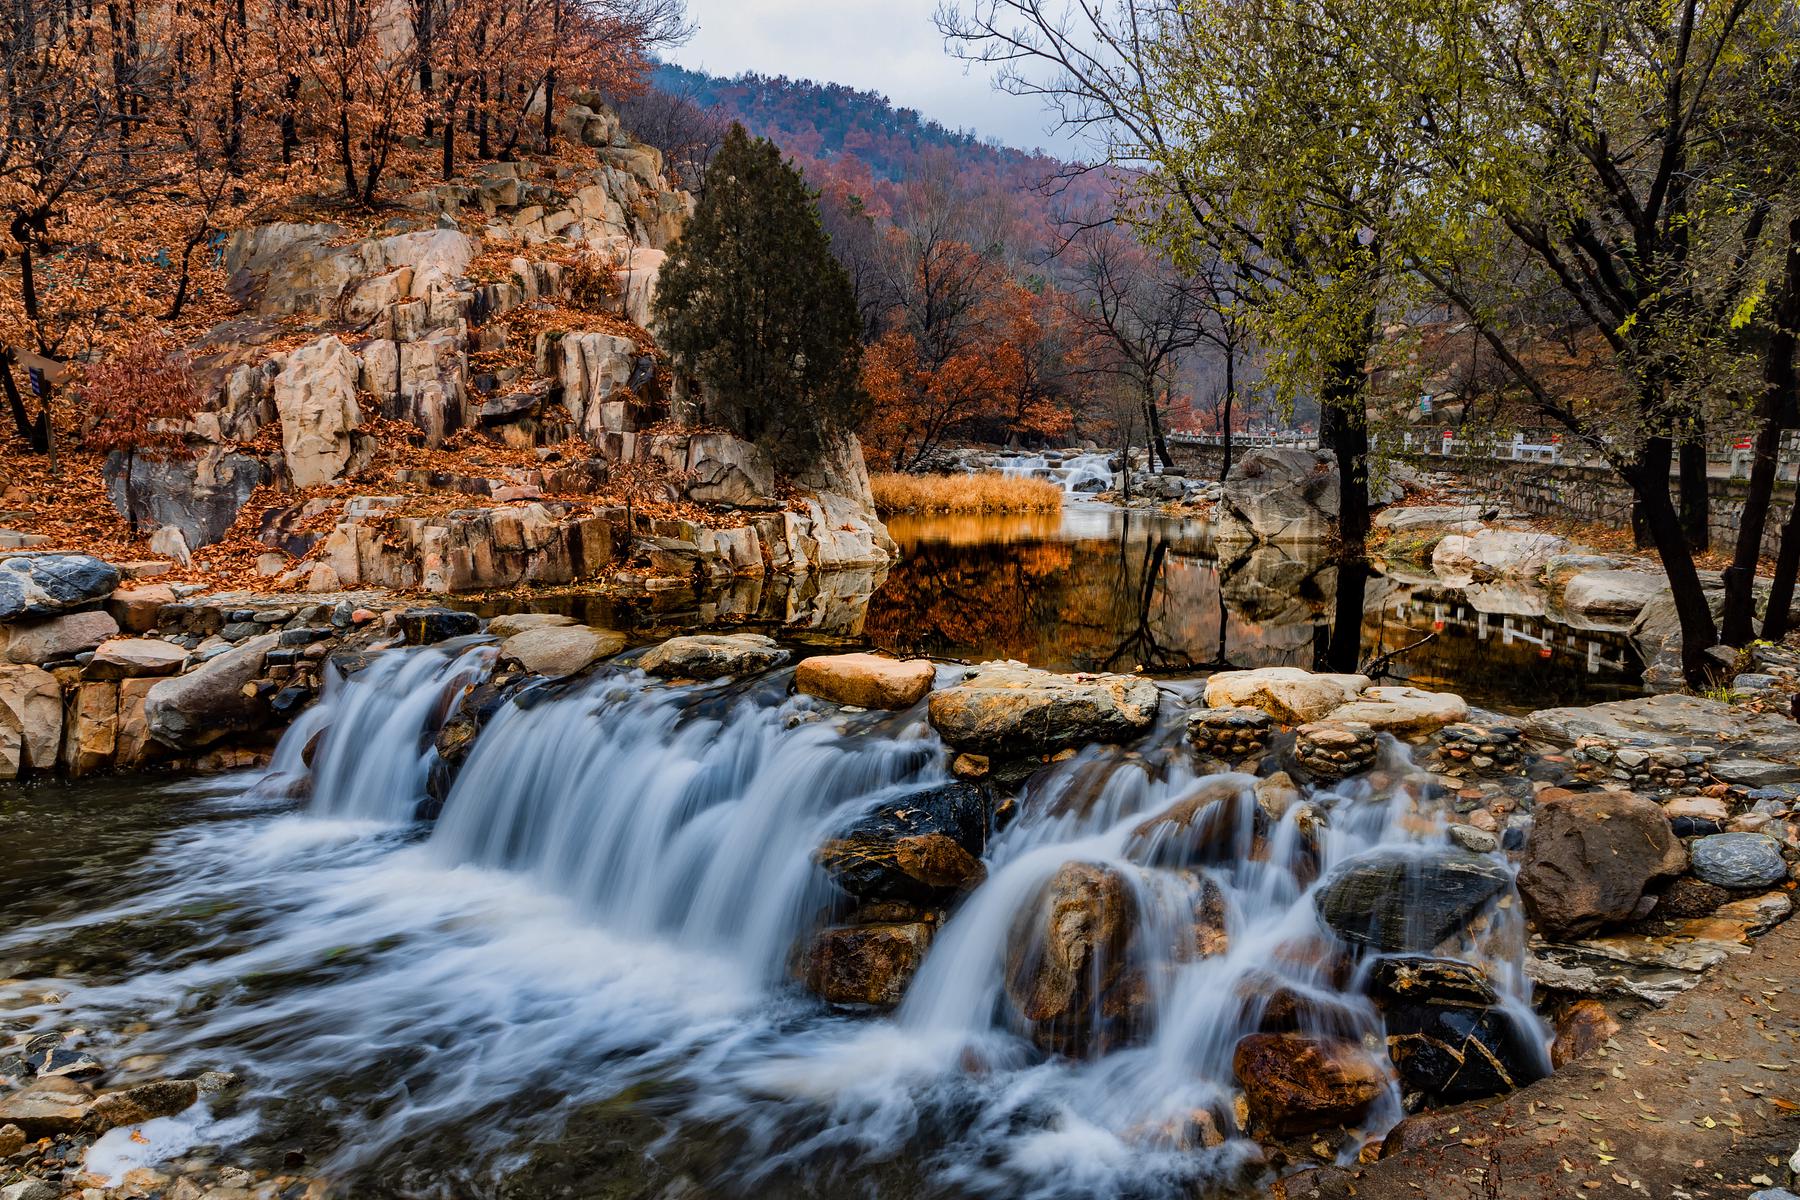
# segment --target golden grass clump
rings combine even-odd
[[[871,485],[877,509],[885,513],[1059,513],[1063,502],[1063,490],[1055,483],[1042,479],[1008,476],[995,473],[910,475],[899,473],[884,473],[871,476]]]

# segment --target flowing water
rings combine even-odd
[[[1007,476],[1045,479],[1058,484],[1068,494],[1095,493],[1111,489],[1116,472],[1112,465],[1115,455],[1107,453],[1016,454],[999,457],[995,463],[996,470]]]
[[[1163,1196],[1222,1188],[1255,1172],[1260,1151],[1244,1137],[1204,1147],[1195,1116],[1230,1129],[1233,1046],[1277,993],[1300,998],[1300,1028],[1376,1040],[1382,1023],[1312,908],[1314,879],[1370,848],[1441,845],[1439,818],[1408,787],[1398,748],[1370,779],[1318,793],[1260,829],[1248,776],[1195,777],[1180,747],[1176,697],[1161,728],[1132,749],[1092,747],[1037,776],[986,850],[987,879],[951,909],[900,1009],[883,1017],[833,1013],[791,982],[795,945],[851,908],[812,861],[814,847],[863,813],[944,783],[943,750],[919,710],[852,714],[789,693],[790,671],[732,684],[678,687],[650,681],[624,659],[582,682],[537,685],[505,704],[483,730],[435,820],[424,820],[434,732],[460,692],[483,674],[494,650],[478,639],[434,649],[390,651],[329,692],[287,735],[268,775],[180,785],[124,803],[120,843],[101,803],[59,808],[60,788],[0,795],[0,815],[23,855],[28,886],[1,906],[0,965],[15,1027],[89,1028],[103,1059],[165,1054],[159,1073],[227,1067],[245,1078],[245,1098],[229,1123],[195,1117],[189,1136],[272,1156],[296,1146],[352,1195],[528,1195],[559,1162],[576,1178],[542,1186],[543,1194],[650,1195],[676,1170],[723,1194],[850,1196]],[[1018,960],[1050,886],[1072,869],[1101,872],[1130,897],[1118,916],[1132,989],[1131,1018],[1092,1036],[1088,1057],[1045,1052],[1064,1031],[1020,1015]],[[1542,1044],[1518,965],[1520,932],[1506,909],[1458,954],[1485,964],[1529,1040]],[[1229,807],[1237,832],[1198,865],[1156,816],[1201,791]],[[1400,1115],[1394,1088],[1366,1120],[1372,1136]],[[609,1155],[600,1181],[581,1131],[598,1128]],[[1195,914],[1205,907],[1213,942],[1194,947]]]

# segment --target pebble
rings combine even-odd
[[[1498,849],[1499,841],[1494,833],[1466,824],[1453,824],[1448,827],[1447,833],[1451,842],[1473,853],[1490,853]]]

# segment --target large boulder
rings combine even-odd
[[[1660,806],[1653,800],[1623,791],[1579,794],[1551,790],[1540,795],[1517,884],[1528,912],[1546,937],[1556,939],[1578,937],[1602,926],[1632,919],[1651,885],[1681,874],[1688,858]]]
[[[361,420],[355,393],[361,362],[335,335],[328,335],[287,354],[272,386],[281,424],[284,463],[294,488],[305,488],[329,483],[360,466],[367,450],[356,430]]]
[[[566,333],[555,348],[560,355],[560,377],[563,387],[563,402],[575,426],[590,443],[599,444],[607,433],[633,432],[637,427],[630,398],[624,392],[639,353],[636,343],[618,335],[595,331]]]
[[[150,734],[155,740],[174,749],[186,751],[202,748],[232,733],[258,728],[269,716],[268,700],[254,684],[263,671],[265,656],[279,645],[280,635],[274,632],[253,638],[221,654],[187,674],[159,680],[145,698],[145,717]]]
[[[299,313],[367,318],[382,300],[419,299],[453,288],[481,250],[479,241],[455,229],[429,229],[339,246],[344,230],[337,225],[278,223],[241,228],[226,245],[225,264],[230,294],[265,315]]]
[[[1668,589],[1663,575],[1641,570],[1606,569],[1579,573],[1568,579],[1562,591],[1561,606],[1564,616],[1581,625],[1599,628],[1628,628],[1651,602]]]
[[[108,612],[95,610],[62,615],[0,628],[0,636],[5,638],[5,656],[9,662],[24,664],[47,664],[72,660],[77,655],[94,649],[107,638],[119,633],[118,623]]]
[[[86,554],[37,552],[13,554],[0,560],[0,623],[22,618],[50,616],[97,606],[119,586],[120,574],[116,568],[97,558]]]
[[[805,961],[805,982],[810,990],[830,1004],[890,1008],[898,1004],[923,959],[931,938],[932,926],[923,922],[884,922],[827,928],[814,936]]]
[[[1297,724],[1319,720],[1356,698],[1370,685],[1369,677],[1358,674],[1319,674],[1292,667],[1270,667],[1251,670],[1218,672],[1207,679],[1205,693],[1206,705],[1211,708],[1252,707],[1260,709],[1283,724]]]
[[[1041,1048],[1068,1053],[1098,1053],[1130,1038],[1141,1015],[1142,981],[1134,971],[1130,947],[1138,928],[1138,904],[1133,884],[1115,867],[1072,861],[1059,869],[1043,887],[1034,902],[1020,911],[1008,940],[1003,989],[1010,1009]]]
[[[815,859],[839,887],[862,900],[936,903],[945,900],[985,877],[980,858],[985,849],[989,819],[985,794],[970,783],[954,782],[924,786],[881,803],[826,842],[815,853]]]
[[[1333,710],[1329,719],[1340,722],[1354,722],[1370,726],[1373,730],[1403,737],[1412,737],[1434,733],[1445,726],[1466,720],[1469,713],[1468,705],[1460,696],[1445,692],[1429,692],[1408,686],[1378,686],[1368,688],[1357,698]]]
[[[1769,713],[1756,713],[1712,697],[1671,694],[1602,703],[1585,707],[1545,709],[1532,713],[1526,723],[1526,732],[1535,737],[1568,745],[1583,737],[1600,738],[1612,743],[1648,747],[1692,744],[1729,745],[1737,756],[1780,762],[1800,762],[1800,725],[1785,717]]]
[[[1217,516],[1220,540],[1271,542],[1320,542],[1330,537],[1338,518],[1339,480],[1334,458],[1326,454],[1291,448],[1252,449],[1235,463],[1226,480]]]
[[[1372,850],[1338,864],[1314,892],[1314,905],[1322,921],[1344,940],[1384,953],[1427,953],[1468,927],[1471,920],[1512,884],[1507,866],[1493,857],[1449,848],[1397,847]]]
[[[774,472],[767,455],[755,444],[726,432],[694,433],[688,440],[686,468],[691,481],[686,488],[689,499],[703,503],[745,505],[767,500],[774,492]]]
[[[649,650],[639,659],[639,666],[648,673],[662,677],[704,680],[747,675],[771,669],[787,661],[789,654],[766,635],[743,633],[723,635],[698,634],[672,638]]]
[[[12,780],[27,771],[47,771],[54,768],[62,738],[63,713],[61,688],[55,676],[35,666],[0,664],[0,780]]]
[[[1500,1094],[1541,1078],[1549,1065],[1537,1030],[1521,1029],[1519,1022],[1502,1008],[1430,1003],[1394,1007],[1385,1013],[1389,1053],[1407,1089],[1422,1092],[1433,1104],[1453,1104]]]
[[[192,550],[221,541],[256,488],[267,480],[268,470],[261,458],[214,443],[192,457],[153,458],[116,452],[108,458],[105,471],[109,499],[116,510],[146,526],[171,527],[179,531],[185,545]]]
[[[1067,676],[1033,669],[1016,662],[986,663],[964,681],[931,694],[929,720],[947,743],[974,752],[1020,756],[1097,742],[1124,742],[1149,728],[1160,704],[1155,684],[1140,677],[1108,674]]]
[[[1718,887],[1735,890],[1772,888],[1787,882],[1789,873],[1781,852],[1781,843],[1767,834],[1734,832],[1696,838],[1691,845],[1693,874],[1703,881]]]
[[[1496,579],[1537,579],[1551,559],[1567,550],[1569,543],[1558,535],[1506,529],[1484,529],[1474,534],[1452,534],[1441,540],[1433,550],[1432,565],[1435,572],[1446,580],[1483,582]]]
[[[500,646],[501,661],[516,662],[532,674],[560,678],[578,673],[600,659],[617,653],[626,645],[624,636],[615,632],[582,626],[542,626],[523,630],[510,636]]]
[[[866,652],[837,655],[821,655],[802,660],[795,671],[795,686],[798,691],[842,704],[874,709],[906,709],[917,703],[930,691],[936,671],[929,661],[921,659],[903,661]]]
[[[811,527],[807,530],[809,556],[815,569],[827,571],[885,566],[896,557],[895,547],[884,525],[875,515],[873,509],[848,496],[830,492],[821,492],[803,501],[804,514]]]
[[[1245,1093],[1253,1126],[1279,1138],[1357,1123],[1389,1085],[1380,1064],[1356,1043],[1294,1033],[1253,1034],[1240,1040],[1233,1054],[1233,1070]]]

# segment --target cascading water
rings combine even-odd
[[[1058,484],[1067,494],[1096,493],[1111,488],[1115,472],[1112,467],[1112,455],[1104,453],[1077,453],[1053,457],[1045,454],[1024,454],[999,457],[995,462],[996,470],[1007,476],[1047,479]]]
[[[1289,1027],[1355,1041],[1380,1038],[1382,1019],[1311,903],[1317,879],[1359,853],[1442,843],[1441,826],[1392,761],[1377,779],[1298,797],[1276,816],[1247,776],[1195,777],[1172,724],[1133,750],[1094,747],[1039,774],[986,854],[987,880],[951,908],[897,1012],[855,1018],[829,1012],[789,980],[792,948],[850,908],[812,860],[815,847],[864,812],[945,780],[943,750],[921,712],[851,714],[788,692],[787,672],[740,684],[671,687],[620,662],[584,682],[536,685],[502,706],[483,729],[433,824],[413,821],[434,762],[433,734],[461,694],[486,674],[492,646],[388,652],[331,690],[286,736],[267,780],[217,799],[229,814],[165,846],[133,901],[81,920],[102,927],[178,910],[220,911],[221,929],[123,981],[73,988],[67,1006],[104,1028],[142,1017],[153,1029],[132,1045],[185,1064],[241,1069],[274,1137],[296,1105],[333,1131],[327,1169],[408,1191],[486,1191],[530,1143],[588,1104],[653,1083],[673,1142],[719,1130],[745,1143],[707,1183],[750,1190],[914,1159],[912,1194],[1161,1195],[1236,1177],[1260,1152],[1233,1129],[1233,1046],[1281,1001]],[[1457,953],[1482,965],[1524,1030],[1537,1036],[1520,970],[1518,916],[1502,908]],[[1084,905],[1102,951],[1058,975],[1052,908]],[[1363,1121],[1376,1134],[1400,1114],[1393,1085]],[[302,814],[283,799],[310,762],[311,798]],[[0,954],[48,934],[41,927],[0,938]]]

